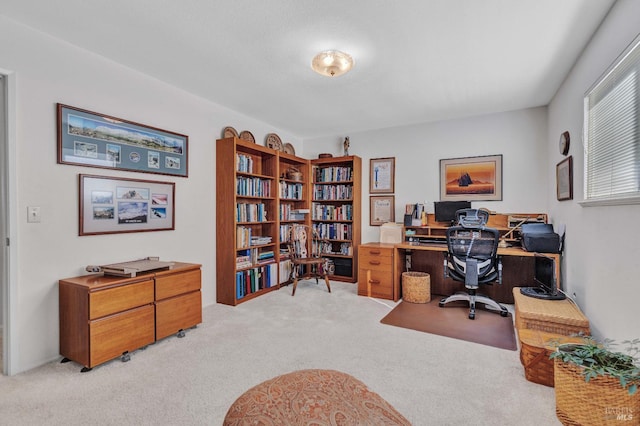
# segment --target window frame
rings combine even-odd
[[[578,203],[583,206],[620,205],[640,204],[640,35],[638,35],[584,94],[583,101],[583,110],[584,118],[583,125],[584,155],[583,196],[584,200]],[[590,113],[595,105],[590,106],[590,97],[596,95],[598,90],[604,85],[612,85],[617,88],[627,76],[632,74],[635,68],[635,92],[632,96],[636,111],[635,122],[635,136],[631,145],[635,150],[635,159],[631,161],[635,174],[636,187],[635,191],[624,193],[617,193],[589,198],[589,179],[591,175],[589,169],[589,146],[590,126],[589,121]],[[621,67],[629,66],[629,72],[615,72]],[[619,81],[615,80],[622,76]]]

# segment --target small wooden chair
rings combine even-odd
[[[324,279],[329,293],[331,292],[330,284],[327,273],[327,259],[320,256],[320,241],[318,233],[307,225],[296,224],[291,227],[288,236],[287,245],[293,266],[291,274],[293,281],[293,287],[292,296],[294,296],[299,279],[310,279],[315,278],[317,285],[320,277]],[[311,235],[311,241],[308,241],[308,235]]]

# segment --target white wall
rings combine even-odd
[[[93,54],[39,33],[0,16],[0,68],[16,72],[16,140],[10,140],[17,152],[17,203],[11,206],[17,216],[17,279],[9,284],[15,291],[17,303],[11,309],[17,321],[11,325],[16,338],[12,343],[12,375],[57,358],[59,348],[57,279],[83,274],[85,265],[117,262],[158,255],[161,259],[201,263],[203,267],[203,305],[215,303],[215,143],[225,125],[232,125],[238,130],[251,130],[260,143],[268,132],[275,132],[301,150],[301,143],[293,135],[206,101]],[[56,164],[56,108],[58,102],[189,135],[189,178],[181,178],[141,173],[115,171]],[[78,237],[78,177],[81,173],[176,182],[175,231]],[[27,206],[41,206],[42,223],[26,223]]]
[[[468,118],[350,134],[350,154],[359,156],[363,159],[362,242],[379,241],[379,226],[369,227],[369,162],[370,158],[395,157],[395,216],[397,222],[402,222],[405,204],[427,201],[428,212],[433,213],[433,201],[439,200],[439,159],[503,154],[503,201],[473,201],[472,207],[484,207],[502,213],[547,212],[547,192],[549,176],[546,172],[547,142],[546,107],[528,109]],[[304,141],[304,158],[317,158],[319,153],[328,152],[335,156],[342,155],[342,142],[347,134]]]
[[[640,30],[640,2],[633,0],[618,0],[567,78],[549,106],[548,162],[547,173],[552,177],[556,164],[563,158],[559,153],[557,147],[559,136],[565,130],[570,131],[572,140],[569,154],[573,156],[574,172],[574,201],[557,202],[555,196],[555,183],[552,179],[548,185],[548,202],[553,221],[567,223],[567,241],[564,263],[565,282],[570,294],[576,292],[578,303],[591,321],[592,331],[596,336],[622,340],[640,337],[640,318],[637,313],[640,297],[640,263],[638,259],[640,234],[637,223],[640,216],[640,205],[619,206],[581,207],[578,203],[583,197],[584,160],[582,143],[583,107],[583,95],[637,35]]]

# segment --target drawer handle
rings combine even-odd
[[[372,279],[368,281],[370,282],[368,283],[375,284],[380,284],[380,282],[381,281]]]
[[[380,265],[380,261],[369,261],[369,264],[374,265]]]
[[[371,249],[370,254],[375,255],[377,255],[381,253],[380,251],[376,250],[372,250]]]

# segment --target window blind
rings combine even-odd
[[[639,36],[585,96],[584,104],[585,116],[585,200],[615,200],[640,196],[640,38]]]

